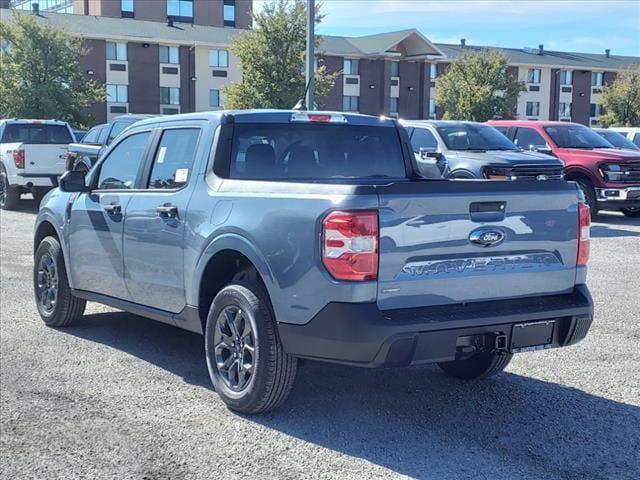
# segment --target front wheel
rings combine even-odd
[[[625,208],[621,209],[621,212],[626,216],[632,218],[640,218],[640,208],[632,207],[634,208]]]
[[[284,352],[266,292],[254,281],[239,281],[222,289],[213,300],[207,319],[205,331],[205,352],[209,374],[216,391],[227,406],[233,410],[249,414],[266,412],[279,406],[287,399],[294,382],[297,366],[297,359]]]
[[[34,258],[33,283],[37,309],[42,319],[47,326],[56,327],[63,327],[71,324],[82,317],[86,305],[86,301],[73,296],[67,278],[62,249],[59,242],[55,237],[50,236],[43,239],[37,248]]]
[[[582,178],[578,178],[576,182],[584,195],[586,204],[589,206],[591,215],[591,220],[595,220],[598,213],[596,196],[594,188],[590,181]]]
[[[482,352],[474,355],[468,359],[437,363],[439,366],[447,375],[466,380],[487,378],[503,371],[511,360],[513,354]]]

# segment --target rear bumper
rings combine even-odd
[[[570,294],[476,303],[386,311],[380,311],[374,303],[330,303],[306,325],[279,324],[280,337],[287,352],[298,357],[369,367],[402,366],[455,360],[476,351],[496,350],[493,341],[498,335],[505,351],[511,351],[514,325],[532,322],[555,321],[552,336],[545,346],[533,345],[525,350],[560,347],[576,343],[585,337],[593,319],[593,302],[586,286],[580,285]]]
[[[630,186],[632,187],[620,188],[596,188],[596,195],[599,209],[611,209],[640,207],[640,186]]]
[[[11,185],[17,185],[25,187],[57,187],[59,175],[34,174],[22,173],[18,173],[13,175],[9,175],[9,181]]]

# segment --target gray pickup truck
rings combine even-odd
[[[593,304],[585,282],[589,247],[589,213],[575,184],[557,180],[537,182],[427,180],[420,176],[406,131],[394,120],[351,114],[276,110],[211,112],[152,118],[138,123],[119,136],[87,176],[81,171],[68,171],[44,200],[35,224],[33,281],[38,312],[47,325],[60,328],[80,319],[90,300],[203,334],[208,369],[217,393],[231,409],[248,413],[265,412],[283,403],[292,388],[299,358],[370,367],[437,363],[447,374],[466,379],[487,377],[504,369],[514,353],[568,346],[584,338],[593,319]]]

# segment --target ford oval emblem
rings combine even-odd
[[[497,246],[503,242],[505,238],[505,234],[502,230],[495,227],[482,227],[475,230],[470,233],[469,238],[470,242],[483,247]]]

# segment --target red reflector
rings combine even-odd
[[[13,160],[16,167],[16,168],[20,169],[24,169],[25,165],[25,159],[24,150],[14,150],[13,153]]]
[[[357,281],[376,280],[378,271],[378,242],[379,232],[377,211],[337,211],[329,214],[323,222],[323,247],[322,258],[325,266],[329,272],[336,280]]]
[[[585,266],[588,262],[590,254],[590,209],[588,205],[584,203],[579,203],[578,212],[578,245],[577,266]]]

